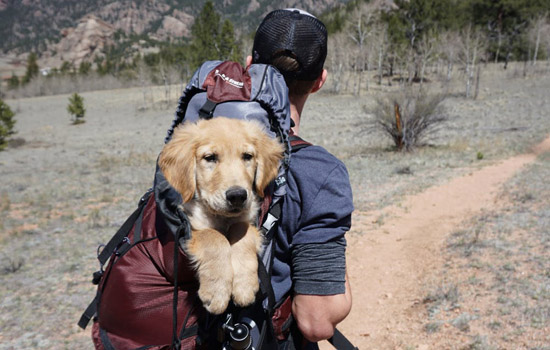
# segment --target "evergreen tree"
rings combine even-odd
[[[31,52],[28,57],[27,61],[26,72],[22,80],[22,83],[25,84],[29,82],[33,78],[37,76],[39,72],[39,67],[37,63],[37,57],[36,53],[32,52]]]
[[[226,60],[230,60],[238,62],[242,62],[241,52],[241,48],[240,44],[236,38],[233,24],[230,20],[226,19],[223,23],[221,31],[220,41],[219,46],[219,55],[221,59]]]
[[[12,74],[8,81],[8,89],[10,89],[10,90],[18,88],[20,84],[20,81],[17,75],[15,75],[12,71]]]
[[[221,17],[215,10],[212,1],[207,1],[204,6],[199,15],[195,20],[191,30],[192,36],[191,47],[191,51],[193,55],[193,65],[196,66],[200,65],[203,61],[217,59],[219,58],[219,48],[218,48],[220,33],[220,23]]]
[[[86,122],[83,120],[86,111],[84,105],[84,99],[78,93],[74,93],[69,99],[69,104],[67,107],[67,111],[72,115],[73,124],[80,124]]]
[[[520,60],[526,59],[526,43],[524,39],[524,35],[528,28],[528,23],[539,14],[550,11],[550,1],[546,0],[465,0],[460,3],[456,11],[456,17],[462,18],[462,24],[465,26],[471,23],[486,31],[490,43],[489,52],[493,59],[497,61],[501,59],[507,61],[513,58]]]
[[[90,72],[92,64],[90,62],[86,62],[84,61],[80,63],[78,71],[79,74],[87,75]]]
[[[190,53],[192,64],[196,67],[207,60],[232,60],[242,62],[240,43],[235,32],[233,23],[227,19],[222,22],[221,15],[215,11],[212,1],[207,1],[191,28],[192,36],[190,47]]]
[[[15,123],[14,114],[8,105],[0,98],[0,151],[6,148],[8,143],[7,138],[16,132],[13,130]]]
[[[61,66],[59,70],[61,74],[74,74],[75,70],[73,63],[67,61],[63,61]]]

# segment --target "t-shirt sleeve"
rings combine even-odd
[[[300,195],[300,213],[291,242],[292,278],[294,292],[301,294],[330,295],[345,293],[345,233],[351,228],[351,215],[353,211],[353,201],[348,172],[343,164],[327,152],[324,154],[312,149],[310,154],[301,154],[303,162],[296,177]]]
[[[293,288],[295,293],[313,295],[332,295],[345,293],[345,273],[346,269],[345,258],[345,252],[346,242],[344,236],[338,239],[327,243],[305,244],[294,246],[292,252]]]
[[[313,173],[309,179],[304,179],[302,189],[302,210],[298,226],[291,243],[295,245],[309,243],[322,243],[331,241],[345,234],[351,228],[351,214],[353,210],[353,202],[351,188],[347,171],[343,164],[338,163],[327,173],[329,174],[324,176],[321,168],[319,172]]]

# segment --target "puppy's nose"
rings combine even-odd
[[[230,187],[226,192],[226,198],[229,203],[234,207],[241,207],[247,199],[247,192],[244,188],[240,187]]]

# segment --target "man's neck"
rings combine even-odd
[[[302,111],[306,102],[308,95],[304,95],[306,96],[301,96],[297,97],[293,96],[289,96],[290,104],[291,119],[293,120],[295,125],[292,129],[295,135],[299,135],[300,123]]]

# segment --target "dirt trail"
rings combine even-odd
[[[531,153],[519,155],[452,180],[445,184],[430,188],[419,194],[408,197],[400,205],[389,207],[375,213],[355,213],[352,234],[348,235],[348,273],[351,281],[354,300],[351,315],[338,327],[360,349],[405,349],[407,345],[416,345],[416,349],[431,349],[426,334],[422,329],[424,319],[414,316],[425,311],[421,300],[425,294],[423,283],[430,274],[438,270],[444,263],[441,253],[446,238],[460,222],[486,208],[494,208],[499,187],[525,165],[533,162],[539,154],[550,151],[550,137],[532,149]],[[323,344],[322,349],[331,349],[327,344]]]

